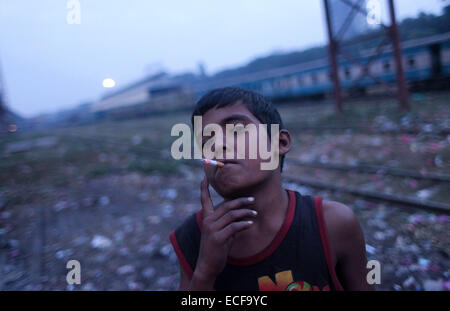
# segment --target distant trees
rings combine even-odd
[[[283,54],[280,53],[258,58],[252,61],[245,66],[226,70],[218,73],[212,78],[224,78],[281,67],[319,59],[327,56],[327,51],[326,46],[319,46],[300,51]],[[443,9],[443,14],[439,16],[432,14],[421,13],[415,18],[407,18],[400,22],[399,27],[400,35],[402,40],[407,40],[419,38],[446,32],[450,32],[450,4]],[[374,47],[378,44],[378,39],[384,30],[376,29],[367,33],[354,37],[346,42],[345,45],[350,44],[358,44],[358,49],[364,49]]]

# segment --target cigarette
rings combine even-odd
[[[216,166],[221,167],[225,166],[223,165],[225,164],[219,161],[207,159],[201,159],[201,160],[204,164]]]

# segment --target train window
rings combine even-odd
[[[315,73],[312,73],[311,76],[311,80],[313,84],[317,84],[317,77]]]
[[[291,79],[291,87],[296,87],[300,86],[300,82],[299,77],[295,76],[292,76]]]
[[[389,72],[391,68],[391,65],[389,60],[385,60],[383,63],[383,68],[384,72]]]
[[[351,73],[349,68],[345,68],[344,71],[344,75],[347,80],[351,79]]]
[[[415,59],[413,56],[409,56],[407,60],[408,67],[410,68],[414,68],[416,64]]]

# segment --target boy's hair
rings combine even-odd
[[[201,116],[211,109],[214,108],[221,108],[233,105],[239,102],[246,106],[249,111],[263,124],[267,125],[269,137],[271,137],[271,124],[278,124],[280,130],[285,128],[279,113],[273,103],[263,96],[262,95],[252,91],[237,87],[225,87],[212,90],[200,98],[196,105],[191,117],[191,122],[193,125],[194,116]],[[280,167],[282,172],[284,160],[284,156],[281,156]]]

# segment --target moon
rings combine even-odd
[[[116,83],[115,82],[114,80],[110,78],[107,78],[103,80],[103,87],[106,88],[110,88],[114,87]]]

